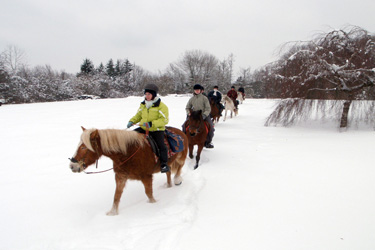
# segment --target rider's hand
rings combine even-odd
[[[147,128],[148,129],[152,126],[152,122],[145,122],[147,123],[143,123],[143,126]]]
[[[206,115],[202,115],[204,121],[206,118],[208,117]]]
[[[131,128],[129,127],[133,126],[134,123],[130,121],[129,121],[127,125],[127,128]]]

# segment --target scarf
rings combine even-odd
[[[152,107],[153,104],[159,100],[159,97],[155,97],[154,99],[149,101],[145,100],[145,104],[147,109],[150,109],[148,108]]]

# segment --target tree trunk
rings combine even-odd
[[[351,103],[352,103],[352,100],[346,100],[344,103],[342,115],[341,117],[340,128],[347,128],[348,122],[348,115]]]

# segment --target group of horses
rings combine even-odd
[[[128,180],[139,180],[143,183],[148,200],[151,203],[156,202],[153,193],[153,187],[152,182],[154,173],[160,172],[160,162],[155,155],[151,146],[148,142],[145,135],[131,130],[109,129],[86,129],[82,127],[82,132],[79,145],[74,155],[70,160],[69,168],[75,173],[86,172],[86,168],[98,161],[101,156],[105,156],[109,158],[113,161],[113,169],[115,176],[116,188],[112,208],[107,213],[107,215],[118,215],[118,210],[120,200],[127,181]],[[193,153],[194,145],[198,145],[195,168],[197,168],[200,159],[200,155],[209,130],[210,129],[204,120],[201,111],[192,111],[187,121],[188,125],[185,133],[179,129],[172,127],[166,127],[169,131],[178,135],[183,139],[183,150],[176,153],[171,153],[168,161],[171,171],[166,173],[167,179],[167,186],[172,188],[172,183],[171,172],[174,173],[174,184],[179,186],[182,182],[181,171],[189,151],[189,157],[193,159]],[[232,100],[225,96],[223,99],[225,110],[224,122],[228,111],[237,114]],[[212,119],[217,123],[220,119],[215,112],[219,110],[216,105],[211,105],[211,111]]]

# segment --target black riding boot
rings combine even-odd
[[[166,162],[162,162],[164,163],[161,163],[161,173],[165,173],[170,171],[170,169]]]

